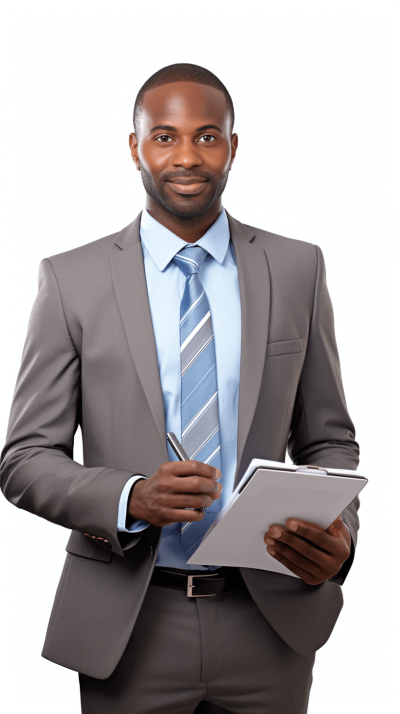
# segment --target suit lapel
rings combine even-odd
[[[135,221],[119,233],[115,243],[122,249],[110,258],[113,282],[117,300],[123,324],[133,361],[166,452],[166,437],[163,399],[160,381],[155,341],[148,297],[142,250],[139,232],[141,213]]]
[[[235,481],[235,487],[238,481],[238,471],[243,451],[253,419],[258,400],[265,363],[268,334],[270,306],[270,277],[266,254],[263,249],[251,243],[254,233],[251,229],[237,221],[228,215],[231,237],[235,252],[238,272],[241,307],[241,356],[238,421],[237,466]]]

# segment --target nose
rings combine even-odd
[[[189,138],[184,138],[178,142],[174,153],[172,162],[174,166],[180,166],[186,169],[201,165],[202,161],[200,153],[195,143]]]

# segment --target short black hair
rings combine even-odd
[[[143,84],[136,97],[133,114],[133,123],[136,132],[138,124],[138,119],[144,95],[147,91],[156,87],[175,82],[194,82],[207,85],[215,88],[221,91],[225,96],[227,106],[231,121],[231,132],[234,124],[234,106],[230,95],[224,84],[210,71],[198,65],[187,63],[177,63],[162,68],[156,72]]]

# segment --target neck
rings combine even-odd
[[[162,206],[147,194],[146,203],[146,208],[150,215],[169,230],[186,242],[190,243],[194,243],[200,239],[217,219],[222,209],[222,203],[220,198],[206,213],[200,216],[186,217],[176,216]]]

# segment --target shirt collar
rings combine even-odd
[[[223,208],[217,219],[203,236],[194,244],[190,244],[184,241],[164,226],[157,221],[144,209],[141,217],[140,234],[142,242],[160,271],[164,270],[176,254],[186,245],[200,245],[221,264],[224,261],[230,238],[230,233],[228,221],[224,208]]]

